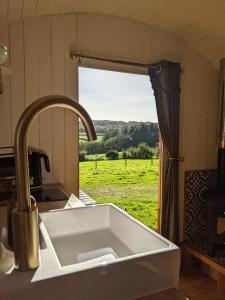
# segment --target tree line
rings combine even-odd
[[[115,151],[119,152],[123,151],[123,158],[151,158],[153,154],[151,153],[150,148],[154,148],[157,147],[159,136],[159,129],[157,123],[147,122],[120,122],[118,126],[112,126],[112,128],[108,126],[104,126],[104,128],[97,128],[97,135],[99,134],[98,130],[104,131],[104,135],[100,141],[88,142],[80,141],[80,154],[93,154],[108,153],[110,151]],[[146,153],[145,157],[143,157],[143,153]],[[117,121],[108,121],[111,123]]]

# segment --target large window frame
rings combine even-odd
[[[79,103],[79,67],[90,68],[109,71],[113,71],[117,72],[134,74],[141,75],[148,75],[148,71],[147,68],[141,67],[130,66],[118,64],[113,63],[87,59],[82,59],[82,62],[81,60],[77,60],[76,68],[77,68],[76,72],[77,74],[76,78],[77,80],[76,84],[77,88],[77,98]],[[160,234],[161,222],[161,207],[163,191],[162,188],[162,181],[165,175],[166,157],[165,152],[164,154],[164,149],[162,140],[159,133],[159,149],[160,153],[159,158],[159,164],[158,197],[158,213],[157,230]],[[80,174],[79,163],[78,164],[78,178],[80,178]],[[79,185],[80,183],[78,179],[78,191],[80,187]],[[79,148],[79,137],[78,139],[78,150]],[[150,82],[149,80],[149,84],[151,84]]]

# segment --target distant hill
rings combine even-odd
[[[127,122],[123,121],[102,120],[93,120],[94,125],[97,133],[97,135],[103,135],[107,134],[109,130],[116,130],[120,132],[124,131],[125,128],[129,130],[130,127],[133,127],[144,123],[145,124],[149,124],[147,125],[153,124],[155,125],[159,123],[149,122],[143,122],[131,121]],[[80,130],[79,128],[80,133],[86,132],[83,125],[80,121]]]

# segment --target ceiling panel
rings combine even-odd
[[[102,0],[97,8],[97,13],[103,14],[114,15],[119,15],[122,10],[125,14],[125,10],[130,4],[128,3],[131,3],[131,0],[113,0],[115,1]]]
[[[182,2],[184,1],[178,1],[175,6],[171,4],[169,8],[162,13],[152,19],[152,23],[159,25],[159,26],[167,29],[168,31],[173,32],[177,32],[182,28],[183,28],[191,23],[192,23],[192,14],[194,17],[195,13],[199,14],[201,12],[201,8],[205,6],[206,0],[200,0],[196,1],[190,0],[188,1]],[[175,1],[172,2],[175,3]]]
[[[98,8],[100,5],[102,1],[103,0],[75,0],[73,4],[74,13],[75,12],[82,12],[93,13],[97,13]],[[107,2],[113,2],[111,0]]]
[[[209,32],[210,30],[213,34],[217,34],[219,32],[223,35],[224,35],[225,29],[219,25],[218,27],[218,24],[225,19],[225,2],[221,3],[220,1],[219,4],[215,6],[209,5],[199,12],[199,17],[196,16],[195,21],[194,19],[190,20],[190,24],[187,24],[187,26],[179,31],[179,36],[184,36],[186,40],[193,43],[201,38],[209,36]]]
[[[167,0],[153,0],[149,1],[150,0],[144,0],[140,2],[142,3],[137,5],[134,10],[130,12],[129,17],[136,19],[149,24],[152,24],[153,19],[162,14],[169,9],[170,6],[174,7],[181,1],[179,0],[173,0],[172,2]],[[133,2],[139,3],[141,3],[137,1]],[[129,9],[129,4],[128,7]]]
[[[52,14],[78,12],[93,13],[124,17],[140,21],[174,34],[196,49],[202,54],[213,62],[217,61],[219,56],[225,56],[225,44],[224,40],[225,34],[225,0],[143,0],[0,0],[0,23],[3,24],[15,22],[25,18],[31,18],[35,16],[40,16]]]
[[[23,9],[22,14],[23,18],[28,18],[26,17],[30,18],[34,16],[35,14],[36,9],[38,0],[24,0],[23,5]]]
[[[35,11],[35,15],[39,16],[51,14],[54,7],[55,0],[54,2],[54,0],[38,0],[37,3],[36,9]]]
[[[24,0],[9,0],[8,3],[8,21],[11,22],[15,21],[22,18],[23,1]]]

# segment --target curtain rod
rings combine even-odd
[[[92,56],[79,54],[72,51],[70,55],[73,60],[78,59],[78,60],[82,58],[89,59],[97,60],[107,62],[115,63],[124,65],[128,65],[133,66],[145,68],[158,68],[160,73],[161,69],[161,66],[159,65],[152,65],[135,62],[120,60],[113,59],[109,59]]]

